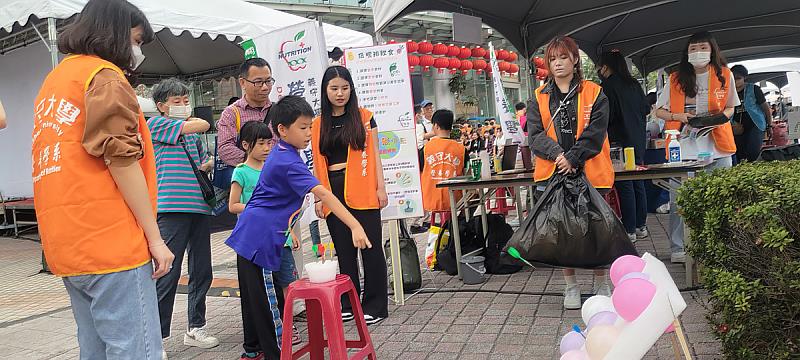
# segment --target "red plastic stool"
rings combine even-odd
[[[490,206],[491,199],[487,199],[487,206],[489,209],[489,211],[507,216],[509,211],[516,209],[513,199],[514,194],[513,189],[509,188],[508,190],[505,188],[497,188],[496,191],[495,206],[493,207]],[[508,205],[510,199],[512,200],[510,205]]]
[[[604,195],[604,198],[616,215],[617,217],[621,219],[621,210],[618,192],[615,187],[612,187],[609,192]]]
[[[359,299],[354,286],[348,275],[339,274],[333,281],[319,284],[311,283],[307,277],[289,284],[284,314],[292,314],[294,299],[304,299],[306,304],[309,343],[294,352],[292,348],[291,331],[294,319],[288,315],[283,325],[284,333],[282,337],[281,360],[290,360],[298,359],[308,353],[311,360],[324,360],[324,348],[328,347],[330,352],[330,359],[365,359],[376,360],[376,353],[369,334]],[[348,293],[360,340],[346,342],[341,312],[341,296]],[[361,349],[351,357],[348,357],[348,349]]]

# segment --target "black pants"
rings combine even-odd
[[[270,302],[265,285],[263,272],[261,267],[242,257],[237,255],[237,268],[240,291],[241,309],[244,340],[243,347],[245,352],[263,352],[266,360],[280,360],[280,353],[279,340],[275,331],[276,326],[271,311]],[[279,309],[282,317],[284,302],[283,291],[277,286],[275,292]],[[290,337],[292,329],[282,329]]]
[[[355,210],[348,207],[344,199],[344,171],[330,172],[329,176],[333,194],[339,199],[363,227],[372,247],[360,251],[364,270],[364,292],[362,302],[363,313],[376,317],[388,317],[388,298],[387,265],[382,244],[382,227],[380,210]],[[341,273],[350,276],[359,295],[361,291],[358,263],[358,249],[353,245],[351,230],[338,218],[332,214],[327,219],[327,224],[338,258]],[[342,296],[343,312],[351,312],[352,307],[347,296]]]
[[[169,273],[157,280],[156,286],[158,298],[162,338],[169,337],[175,297],[178,283],[180,277],[184,253],[188,251],[188,328],[198,328],[206,325],[206,296],[212,281],[212,268],[209,225],[210,216],[201,214],[189,213],[165,213],[157,214],[157,220],[160,232],[168,247],[175,256],[172,268]]]
[[[734,136],[737,149],[736,155],[737,163],[740,163],[745,161],[752,162],[757,160],[760,155],[762,146],[763,144],[764,132],[760,130],[755,126],[750,127],[752,128],[747,129],[740,135]]]
[[[637,228],[646,226],[647,208],[647,196],[643,179],[634,181],[618,181],[614,183],[619,197],[620,208],[622,217],[622,221],[628,234],[633,234]]]

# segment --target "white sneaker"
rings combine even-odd
[[[608,296],[609,298],[612,294],[611,288],[608,282],[604,282],[597,284],[594,290],[594,294],[597,295]]]
[[[165,350],[162,350],[162,360],[168,360],[168,358],[167,354]]]
[[[564,292],[564,308],[572,310],[581,309],[581,291],[579,285],[567,285],[567,286]]]
[[[219,340],[216,338],[208,335],[204,329],[205,328],[191,328],[184,336],[184,345],[198,347],[202,348],[207,349],[215,347],[219,345]]]
[[[671,254],[671,262],[674,263],[685,263],[686,261],[686,253],[685,251],[683,252],[676,252]]]
[[[670,211],[670,204],[668,203],[666,203],[656,208],[656,213],[661,214],[668,214]]]
[[[637,228],[635,231],[635,235],[638,236],[636,237],[641,239],[644,238],[649,237],[649,232],[647,226],[643,226],[644,227]]]
[[[628,235],[629,239],[632,243],[636,243],[638,239],[636,234],[634,233],[630,233],[626,235]]]

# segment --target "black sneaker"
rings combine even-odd
[[[419,234],[424,233],[428,231],[428,228],[422,227],[424,226],[412,225],[410,228],[411,233],[414,234]]]
[[[342,315],[342,321],[344,322],[348,322],[353,320],[354,319],[354,315],[352,313],[348,312],[342,312],[341,317]]]
[[[381,317],[374,317],[370,315],[365,314],[364,316],[365,322],[368,325],[376,324],[377,323],[385,319]]]

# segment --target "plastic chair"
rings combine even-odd
[[[305,299],[308,328],[309,343],[293,351],[290,330],[282,335],[281,360],[295,360],[309,353],[311,360],[324,360],[324,349],[329,347],[330,359],[365,359],[376,360],[376,353],[369,334],[359,299],[354,286],[348,275],[339,274],[333,281],[318,284],[312,283],[306,277],[289,285],[285,306],[284,314],[293,314],[293,302],[297,299]],[[351,303],[355,323],[360,340],[346,341],[341,313],[341,298],[342,294],[348,294]],[[292,329],[294,318],[287,316],[283,324],[283,329]],[[356,353],[348,358],[348,349],[360,349]]]

